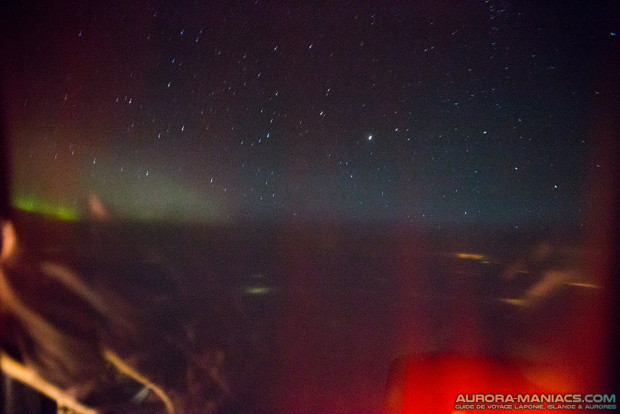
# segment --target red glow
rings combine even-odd
[[[385,405],[385,413],[443,413],[466,412],[485,412],[480,410],[459,409],[458,404],[471,404],[457,401],[458,395],[487,394],[518,395],[560,393],[564,394],[580,392],[582,386],[564,371],[545,367],[533,367],[482,357],[469,357],[453,355],[437,355],[433,356],[413,357],[397,361],[392,368],[387,390]],[[537,410],[517,409],[518,404],[512,403],[513,409],[502,410],[502,412],[532,412]],[[567,410],[554,410],[554,412],[570,412]]]

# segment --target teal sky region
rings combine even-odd
[[[340,2],[296,4],[257,1],[229,4],[148,2],[140,1],[120,6],[103,2],[24,2],[6,8],[4,29],[2,88],[9,142],[13,206],[73,218],[88,216],[88,199],[94,195],[113,214],[130,219],[193,221],[213,223],[262,220],[408,223],[433,228],[452,224],[491,225],[511,230],[529,225],[580,227],[588,204],[583,184],[588,171],[602,167],[589,156],[593,144],[591,107],[607,92],[597,84],[599,53],[617,45],[617,24],[600,4],[555,2],[535,4],[505,1],[441,3]]]

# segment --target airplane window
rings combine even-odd
[[[0,282],[0,347],[6,384],[2,405],[17,411],[46,411],[50,404],[24,395],[24,385],[54,401],[52,410],[83,412],[326,412],[343,413],[487,411],[495,401],[484,401],[485,393],[602,395],[591,410],[610,410],[618,394],[614,380],[617,284],[613,276],[617,215],[617,113],[618,9],[612,3],[520,2],[492,0],[466,3],[372,2],[285,3],[256,0],[218,4],[207,2],[22,2],[2,5],[2,247]],[[470,408],[468,398],[478,392],[486,407]]]

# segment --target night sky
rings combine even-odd
[[[584,179],[597,162],[591,158],[591,107],[604,91],[596,86],[600,51],[616,44],[618,24],[607,18],[608,10],[593,2],[382,2],[308,2],[304,5],[255,0],[214,5],[209,2],[27,2],[5,11],[3,96],[12,160],[12,199],[15,207],[70,218],[87,215],[88,199],[96,196],[112,213],[125,218],[215,223],[256,220],[407,223],[432,228],[457,224],[492,225],[511,230],[530,225],[580,226],[587,204]]]

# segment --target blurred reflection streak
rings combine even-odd
[[[91,408],[81,404],[72,397],[55,386],[49,383],[42,378],[33,370],[24,366],[4,353],[0,353],[0,366],[3,372],[15,379],[35,389],[55,401],[58,407],[58,412],[73,412],[77,414],[98,414],[97,410]]]
[[[549,297],[555,293],[561,286],[568,285],[578,286],[582,284],[572,282],[577,277],[577,273],[573,271],[557,271],[553,270],[545,273],[537,283],[525,291],[525,292],[521,298],[499,298],[498,301],[512,305],[527,307],[535,305],[545,298]],[[588,284],[588,285],[595,286],[595,285]]]
[[[166,393],[161,388],[150,381],[144,376],[130,366],[120,357],[113,352],[107,349],[103,351],[104,358],[118,369],[118,371],[126,375],[154,392],[161,400],[164,403],[167,413],[171,414],[175,412],[172,402]]]
[[[561,288],[566,286],[591,289],[601,289],[602,285],[587,281],[581,271],[577,270],[583,252],[573,249],[564,249],[554,248],[549,242],[543,242],[536,246],[533,251],[528,257],[518,260],[506,268],[502,275],[503,282],[508,286],[521,283],[521,278],[530,283],[529,287],[525,288],[519,297],[499,297],[496,301],[520,307],[531,307],[557,294]]]
[[[67,268],[56,263],[50,262],[43,262],[40,267],[44,273],[62,284],[79,297],[83,299],[99,312],[107,316],[112,316],[112,313],[106,303],[93,291],[84,283],[80,280],[79,276]]]
[[[105,221],[111,219],[111,215],[106,207],[100,199],[96,194],[90,194],[88,198],[88,210],[93,219]]]
[[[59,405],[82,407],[77,401],[83,401],[101,390],[108,378],[108,362],[116,369],[116,374],[123,374],[152,391],[164,405],[168,413],[174,412],[174,407],[165,392],[101,343],[101,334],[106,326],[111,331],[136,329],[120,312],[114,310],[75,273],[63,265],[45,261],[38,266],[31,256],[20,252],[14,226],[10,221],[2,224],[2,250],[0,254],[0,307],[3,324],[12,318],[17,324],[10,322],[12,335],[2,331],[2,346],[19,356],[20,362],[13,361],[14,355],[2,355],[2,368],[6,373],[55,400]],[[38,306],[44,301],[34,293],[46,295],[51,302],[60,301],[55,309]],[[69,315],[64,308],[73,309]],[[38,291],[31,291],[34,285]],[[81,409],[75,412],[88,412]],[[64,293],[62,287],[69,291]],[[58,284],[50,284],[51,280]]]
[[[2,223],[1,242],[2,249],[0,255],[0,264],[8,263],[11,258],[14,258],[16,253],[17,247],[17,241],[14,227],[11,222]]]

